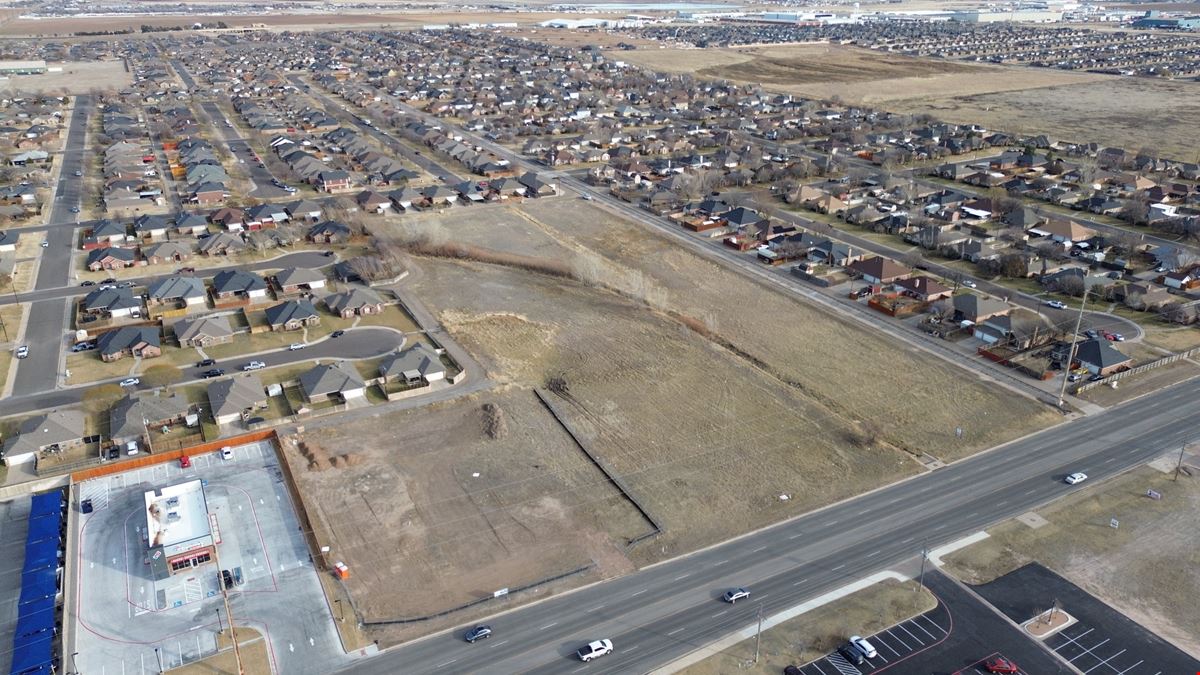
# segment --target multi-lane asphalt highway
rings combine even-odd
[[[67,299],[57,297],[31,303],[23,343],[41,348],[32,350],[28,358],[14,361],[16,372],[13,382],[14,392],[33,393],[53,390],[57,383],[62,353],[58,346],[63,343],[68,307]],[[77,97],[63,152],[62,163],[49,222],[58,223],[72,220],[70,208],[79,206],[83,180],[74,174],[82,171],[86,131],[93,105],[90,96],[82,95]],[[45,230],[48,247],[42,250],[34,291],[64,287],[69,284],[75,232],[74,227],[56,227]],[[28,299],[17,293],[17,299],[24,303]]]
[[[1186,422],[1200,415],[1200,384],[1191,382],[1144,397],[1122,407],[1057,427],[972,458],[703,551],[497,616],[489,621],[496,632],[490,641],[466,645],[457,629],[390,650],[345,671],[364,675],[446,673],[571,673],[575,672],[644,673],[666,664],[726,634],[753,625],[760,604],[767,616],[859,578],[920,555],[922,547],[942,544],[1075,491],[1197,439],[1200,430]],[[615,643],[615,653],[586,665],[571,656],[587,641],[608,637]],[[728,606],[719,597],[732,586],[746,586],[752,593],[750,600]],[[1088,472],[1092,482],[1073,487],[1063,484],[1063,476],[1074,471]]]

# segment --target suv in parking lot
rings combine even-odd
[[[861,651],[853,643],[846,643],[838,647],[838,653],[847,661],[853,665],[862,665],[865,660]]]
[[[876,650],[870,642],[861,636],[855,635],[850,637],[849,642],[855,646],[866,658],[871,659],[875,658],[879,655]]]

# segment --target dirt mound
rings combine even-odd
[[[482,405],[483,419],[483,427],[485,435],[492,440],[503,440],[508,434],[508,429],[506,417],[502,408],[495,404],[489,402]]]

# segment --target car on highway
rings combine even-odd
[[[222,460],[227,460],[232,459],[233,455],[230,446],[225,446],[221,448],[220,453]]]
[[[1009,675],[1019,673],[1021,669],[1012,661],[1004,657],[996,657],[985,662],[985,668],[988,673],[1001,674]]]
[[[83,175],[81,170],[77,170],[72,173],[76,177],[80,177]]]
[[[304,349],[306,345],[303,343],[291,343],[288,348],[289,351],[295,351]]]
[[[216,365],[216,360],[209,358],[207,358],[197,362],[196,367],[201,368],[210,367]]]
[[[243,371],[253,371],[262,369],[266,368],[266,363],[259,361],[251,361],[243,366],[241,369]]]
[[[26,345],[22,345],[17,348],[16,353],[16,358],[21,359],[26,358],[29,354],[29,347]]]
[[[492,627],[482,624],[474,627],[466,632],[464,639],[469,643],[473,643],[479,640],[491,637],[492,633]]]
[[[588,662],[595,658],[612,653],[614,647],[610,639],[602,639],[591,642],[577,651],[577,655],[581,661]]]
[[[866,658],[873,659],[877,657],[878,653],[872,644],[866,639],[857,635],[849,637],[849,642],[855,646]]]
[[[140,379],[135,377],[130,377],[132,378],[127,378],[119,382],[119,386],[124,387],[132,387],[136,386],[140,384]]]
[[[204,378],[214,378],[223,376],[225,374],[225,370],[220,368],[214,368],[204,372],[203,375]]]
[[[749,591],[743,588],[736,588],[727,590],[723,596],[724,601],[733,604],[740,599],[745,599],[750,597]]]
[[[1084,482],[1088,477],[1086,473],[1080,472],[1075,472],[1067,476],[1066,476],[1064,480],[1067,485],[1075,485]]]
[[[344,335],[346,331],[342,330],[336,330],[330,334],[331,339],[332,338],[338,338]]]
[[[846,643],[838,647],[838,653],[848,662],[853,665],[862,665],[865,661],[864,655],[856,646],[850,643]]]
[[[1067,305],[1061,301],[1055,300],[1045,301],[1044,305],[1056,309],[1064,310],[1067,309]]]

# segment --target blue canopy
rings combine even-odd
[[[11,675],[29,675],[48,672],[53,662],[52,642],[53,636],[47,633],[43,633],[25,640],[18,639],[14,641],[11,670]]]
[[[64,507],[64,494],[62,490],[54,490],[56,491],[33,496],[30,514],[31,519],[47,515],[56,514],[60,515]]]
[[[44,515],[40,517],[30,519],[27,537],[27,545],[39,541],[47,539],[59,540],[61,531],[61,515],[56,513],[49,515]]]
[[[57,594],[57,570],[50,568],[46,568],[30,572],[22,575],[22,587],[19,605],[47,598],[53,599]]]
[[[19,614],[14,639],[25,637],[48,631],[53,631],[56,626],[56,602],[54,598],[43,598],[20,606]]]
[[[48,567],[58,567],[59,541],[56,539],[44,539],[27,545],[25,556],[24,572],[26,573]]]

